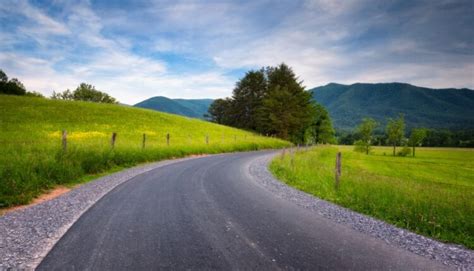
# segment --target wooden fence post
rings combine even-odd
[[[146,135],[144,132],[143,134],[142,149],[145,149],[146,143]]]
[[[281,154],[281,159],[283,160],[285,156],[286,148],[283,148],[283,150]]]
[[[64,130],[62,132],[62,148],[63,152],[66,152],[67,148],[67,132],[68,131]]]
[[[338,152],[336,156],[335,176],[335,186],[337,190],[339,187],[340,178],[341,174],[341,163],[342,165],[341,156],[341,152]]]
[[[210,144],[209,143],[209,135],[206,135],[206,145]]]
[[[114,132],[113,131],[111,141],[111,145],[112,149],[114,149],[116,140],[117,134],[118,133]]]
[[[171,145],[170,144],[170,135],[171,134],[167,133],[166,138],[167,142],[167,146]]]

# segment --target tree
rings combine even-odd
[[[412,154],[414,158],[415,156],[415,148],[416,146],[420,146],[424,139],[426,138],[427,134],[427,130],[422,128],[416,128],[412,129],[409,140],[409,143],[412,147]]]
[[[26,94],[26,90],[24,86],[18,79],[14,78],[8,80],[8,77],[4,71],[0,69],[0,94],[17,95],[24,95]]]
[[[52,99],[73,100],[85,101],[101,103],[113,103],[113,104],[117,103],[116,99],[108,95],[107,93],[96,90],[94,86],[85,83],[81,83],[74,92],[67,90],[63,92],[58,93],[54,92],[51,97]]]
[[[396,154],[396,146],[400,144],[405,134],[405,126],[404,117],[402,114],[396,119],[389,119],[387,123],[386,130],[388,141],[393,147],[393,156],[397,155]]]
[[[230,125],[231,123],[230,115],[229,113],[231,109],[232,104],[232,100],[229,98],[225,98],[227,99],[217,99],[213,101],[208,110],[208,115],[210,119],[210,121],[220,124],[226,125]]]
[[[305,139],[305,133],[311,123],[313,117],[314,107],[311,100],[311,93],[306,91],[290,67],[282,63],[277,67],[271,67],[263,68],[257,71],[248,71],[245,76],[237,82],[233,92],[232,98],[223,100],[221,99],[214,101],[209,110],[209,117],[213,121],[223,124],[267,134],[276,135],[284,139],[291,140],[295,142],[303,142]]]
[[[8,80],[8,78],[4,71],[0,69],[0,82],[2,83],[6,83]]]
[[[266,92],[267,86],[264,69],[257,71],[249,71],[241,80],[237,82],[235,89],[233,90],[232,103],[230,107],[234,122],[236,127],[249,130],[257,130],[257,119],[256,117],[258,109],[262,105],[264,96]]]
[[[335,140],[335,131],[332,125],[332,122],[326,109],[320,104],[316,104],[314,107],[314,111],[311,124],[308,129],[313,143],[333,143]]]
[[[364,118],[362,122],[358,127],[357,129],[357,133],[359,134],[360,139],[355,142],[356,147],[355,150],[357,151],[364,152],[368,155],[370,152],[371,147],[373,142],[372,143],[373,137],[373,132],[377,125],[377,123],[374,119],[370,118]]]
[[[283,63],[276,67],[271,67],[266,69],[267,79],[267,92],[263,99],[261,108],[258,111],[257,123],[259,131],[266,134],[276,134],[278,137],[295,142],[303,142],[305,132],[311,122],[313,110],[313,105],[311,99],[311,93],[306,91],[290,67]]]

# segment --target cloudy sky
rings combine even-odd
[[[0,6],[0,67],[11,77],[18,77],[29,90],[37,90],[49,96],[53,90],[73,89],[81,82],[87,82],[108,93],[125,103],[133,104],[151,96],[161,95],[171,97],[196,98],[215,98],[229,96],[235,83],[248,70],[284,62],[290,65],[308,88],[334,82],[343,83],[366,82],[405,82],[434,88],[455,87],[474,88],[474,1],[445,1],[441,0],[411,1],[353,0],[263,1],[82,1],[15,1],[3,0]]]

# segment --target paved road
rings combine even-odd
[[[91,269],[95,270],[216,269],[247,269],[259,270],[292,269],[315,270],[323,269],[382,270],[394,269],[409,270],[420,269],[431,270],[444,268],[435,263],[362,234],[349,228],[326,219],[310,211],[278,197],[266,190],[248,176],[248,163],[268,152],[252,152],[205,157],[176,163],[138,176],[112,190],[84,214],[69,230],[40,264],[38,270]]]

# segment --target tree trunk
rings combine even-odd
[[[396,144],[394,144],[393,147],[393,156],[395,156],[396,152]]]
[[[370,154],[369,153],[369,145],[367,145],[366,148],[366,155]]]
[[[412,156],[415,157],[415,145],[412,146],[413,151],[412,152]]]

